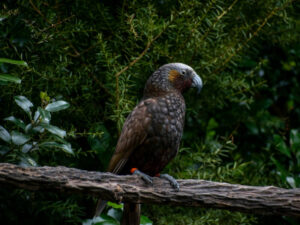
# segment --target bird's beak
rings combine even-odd
[[[202,80],[198,74],[194,73],[194,75],[192,79],[192,85],[190,86],[197,88],[197,93],[199,94],[203,86],[203,84]]]

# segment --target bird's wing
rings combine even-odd
[[[127,118],[123,126],[122,131],[117,144],[116,149],[112,157],[108,168],[108,172],[119,173],[122,169],[126,163],[131,154],[137,146],[141,145],[145,140],[147,136],[149,126],[151,126],[152,117],[146,108],[158,102],[154,99],[147,99],[140,102],[134,109]]]
[[[152,104],[157,104],[155,99],[148,99],[139,103],[129,115],[126,120],[123,126],[122,131],[117,144],[116,149],[110,161],[107,172],[119,173],[122,169],[126,163],[129,157],[133,151],[136,147],[143,143],[147,136],[147,128],[149,128],[152,119],[151,114],[147,111],[147,107]],[[95,216],[96,217],[100,215],[106,205],[107,201],[99,199],[97,205]]]

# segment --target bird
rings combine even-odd
[[[152,177],[155,176],[168,180],[175,189],[179,191],[179,185],[174,178],[167,174],[160,174],[167,164],[175,157],[178,152],[183,131],[186,105],[182,94],[187,90],[193,87],[197,88],[199,93],[203,86],[202,80],[193,68],[183,63],[168,63],[158,68],[148,79],[145,85],[142,99],[134,108],[125,121],[121,132],[113,155],[109,163],[107,171],[112,173],[121,175],[130,174],[138,175],[148,183],[152,183]],[[124,203],[124,207],[121,225],[131,225],[140,224],[140,204],[132,203]],[[107,201],[99,199],[95,213],[95,217],[99,216],[105,207]]]

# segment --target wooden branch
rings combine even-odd
[[[176,192],[167,181],[157,178],[153,178],[153,185],[148,185],[137,176],[128,175],[126,176],[120,176],[109,173],[92,172],[72,168],[60,167],[23,167],[11,164],[4,163],[0,163],[0,186],[7,186],[7,185],[34,191],[49,191],[73,193],[77,193],[96,196],[106,200],[117,202],[131,202],[140,203],[163,204],[181,206],[192,206],[216,208],[232,210],[250,213],[279,215],[300,216],[300,189],[286,189],[270,186],[260,187],[214,182],[202,180],[178,180],[180,187],[180,191]]]

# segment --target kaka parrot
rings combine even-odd
[[[191,67],[182,63],[170,63],[162,66],[151,75],[147,81],[144,90],[143,98],[128,116],[124,124],[114,153],[110,161],[107,171],[117,174],[138,174],[148,183],[152,182],[152,176],[158,176],[168,180],[175,189],[179,189],[179,186],[174,178],[167,174],[159,174],[170,161],[177,154],[179,147],[183,131],[185,114],[185,101],[182,95],[183,92],[191,87],[196,87],[199,93],[203,85],[201,79]],[[122,220],[121,224],[140,225],[140,204],[130,203],[125,203]],[[106,204],[106,201],[99,199],[97,207],[95,217],[100,215]]]

